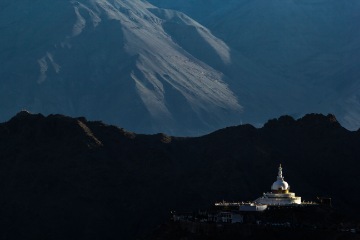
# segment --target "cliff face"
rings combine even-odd
[[[334,116],[311,114],[298,120],[285,116],[269,121],[263,128],[257,129],[250,125],[231,127],[197,138],[180,138],[167,136],[163,134],[151,135],[136,134],[99,122],[90,122],[83,118],[71,118],[60,115],[51,115],[47,117],[21,112],[7,122],[0,124],[0,223],[4,229],[0,234],[2,238],[99,239],[132,239],[148,231],[168,218],[169,211],[173,209],[195,209],[207,206],[218,200],[252,200],[268,190],[275,179],[278,164],[283,163],[285,178],[293,191],[308,201],[318,196],[331,196],[335,206],[342,211],[355,213],[360,211],[357,201],[359,197],[360,177],[357,171],[360,166],[360,131],[352,132],[341,127]]]

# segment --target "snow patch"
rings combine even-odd
[[[100,17],[95,12],[85,5],[78,2],[73,2],[76,15],[77,15],[77,22],[80,22],[80,26],[82,21],[83,23],[85,20],[85,25],[86,23],[84,16],[83,18],[79,12],[79,9],[81,9],[85,10],[90,17],[91,21],[93,25],[93,27],[97,27],[100,23],[102,21]],[[77,7],[77,11],[76,9]]]
[[[57,74],[60,72],[61,66],[54,61],[54,58],[52,54],[48,52],[47,52],[45,56],[39,59],[38,58],[39,70],[40,74],[38,78],[37,83],[40,84],[44,82],[47,78],[47,73],[49,69],[49,65],[48,64],[50,63],[55,73]]]
[[[48,59],[49,59],[52,66],[55,72],[58,73],[60,72],[60,67],[61,69],[60,65],[55,62],[52,54],[48,52],[47,53],[46,55]]]
[[[44,57],[38,60],[40,75],[38,78],[37,83],[39,84],[43,83],[46,79],[47,76],[46,75],[47,69],[48,71],[48,66],[47,62],[46,57]]]
[[[77,36],[81,34],[86,25],[86,21],[82,16],[79,11],[79,7],[75,6],[74,9],[77,19],[73,27],[72,34],[73,37]]]

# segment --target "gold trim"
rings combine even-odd
[[[280,190],[272,190],[272,193],[277,193],[284,194],[289,193],[289,190],[284,190],[278,189]]]

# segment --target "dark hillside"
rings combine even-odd
[[[194,138],[180,138],[167,136],[163,134],[151,135],[136,134],[99,122],[90,122],[83,118],[71,118],[60,115],[51,115],[47,117],[22,112],[7,122],[0,124],[0,211],[1,239],[133,239],[149,231],[166,220],[171,209],[184,210],[201,208],[219,200],[252,200],[269,190],[275,178],[278,164],[283,163],[285,177],[293,191],[308,201],[318,196],[331,196],[336,208],[354,216],[360,211],[357,201],[360,197],[360,176],[358,172],[360,165],[360,131],[352,132],[341,127],[333,115],[310,114],[298,120],[285,116],[269,121],[263,128],[257,129],[250,125],[245,125],[223,129],[202,137]]]

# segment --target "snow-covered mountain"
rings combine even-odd
[[[162,131],[172,134],[190,135],[199,134],[224,126],[238,123],[241,109],[236,96],[224,81],[224,75],[212,66],[223,66],[230,63],[230,50],[226,44],[214,36],[204,27],[185,15],[179,12],[157,8],[145,1],[121,0],[99,0],[53,1],[2,1],[0,13],[0,58],[1,64],[0,107],[1,119],[4,120],[22,108],[36,112],[69,114],[73,116],[84,115],[91,119],[100,119],[134,131],[145,132],[157,132]]]
[[[144,0],[50,0],[46,1],[34,0],[13,1],[3,0],[0,4],[0,121],[4,121],[22,109],[46,114],[59,113],[74,116],[85,116],[91,120],[102,120],[125,128],[131,131],[147,133],[163,132],[180,135],[198,135],[226,126],[248,122],[259,126],[269,118],[287,114],[297,117],[308,112],[335,113],[342,124],[351,129],[360,127],[360,71],[358,65],[360,54],[360,33],[356,24],[360,18],[360,3],[355,1],[317,0],[270,0],[150,0],[151,4]]]
[[[285,106],[289,114],[302,115],[304,111],[331,112],[335,113],[342,124],[351,129],[360,128],[360,30],[358,26],[360,19],[360,1],[314,0],[270,0],[213,0],[209,1],[197,0],[149,0],[154,4],[161,7],[174,9],[185,12],[206,26],[229,46],[232,52],[239,52],[263,72],[274,76],[263,79],[263,82],[277,83],[279,79],[286,79],[286,83],[295,88],[306,88],[305,92],[299,94],[298,103],[291,106],[284,102],[274,102],[279,106]],[[246,112],[247,102],[242,102]]]

